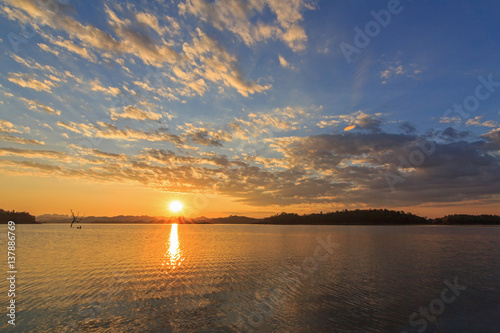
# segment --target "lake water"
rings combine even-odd
[[[500,332],[500,227],[282,226],[234,225],[84,225],[81,230],[61,225],[17,225],[17,332],[326,332],[476,332]],[[0,329],[8,331],[7,319],[4,313]],[[6,279],[1,279],[0,286],[3,294],[7,289]],[[1,237],[1,248],[7,252],[5,237]]]

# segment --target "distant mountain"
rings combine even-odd
[[[104,216],[90,216],[86,217],[80,222],[85,223],[125,223],[149,224],[170,223],[178,223],[176,218],[161,217],[139,216],[125,216],[121,215],[119,216],[110,217]],[[72,219],[70,215],[50,214],[45,214],[37,217],[38,221],[45,223],[70,223]]]
[[[43,223],[63,223],[61,222],[67,223],[71,222],[72,219],[70,215],[56,214],[42,214],[44,215],[39,215],[35,218],[39,221]]]
[[[232,216],[217,218],[212,218],[200,217],[192,219],[188,218],[184,218],[170,217],[133,216],[125,216],[122,215],[111,217],[101,216],[91,216],[85,217],[82,221],[82,223],[108,223],[113,224],[117,223],[130,224],[168,224],[172,223],[203,224],[251,224],[261,221],[258,219],[241,216]],[[72,219],[70,215],[54,214],[45,214],[37,216],[37,220],[44,223],[70,223]]]
[[[10,221],[14,221],[17,224],[38,224],[35,217],[27,212],[17,212],[13,210],[12,211],[8,211],[1,209],[0,210],[0,224],[6,224]]]
[[[238,216],[230,215],[232,216],[217,218],[203,218],[195,219],[196,223],[205,222],[205,223],[216,224],[253,224],[263,221],[260,219],[253,218],[242,216]]]

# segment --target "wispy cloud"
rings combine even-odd
[[[416,78],[422,73],[423,69],[419,66],[415,64],[405,65],[402,64],[401,61],[395,61],[388,64],[386,64],[386,68],[380,72],[380,77],[382,80],[382,84],[386,84],[391,80],[397,79],[395,78],[402,76],[410,78]]]
[[[0,148],[0,156],[19,156],[29,158],[47,158],[52,159],[67,160],[71,158],[68,155],[62,152],[47,150],[36,150],[28,149],[6,148]]]
[[[105,94],[112,96],[117,96],[121,91],[119,88],[115,87],[107,87],[103,86],[99,79],[98,80],[97,78],[90,82],[90,87],[92,91],[95,91],[102,92]]]
[[[20,86],[25,88],[29,88],[34,90],[39,91],[51,92],[51,88],[56,85],[52,81],[48,80],[40,81],[33,75],[20,73],[10,73],[8,79],[9,81],[14,83]]]
[[[161,114],[157,113],[147,110],[140,109],[139,107],[133,105],[129,105],[124,107],[121,113],[114,110],[115,109],[111,110],[111,120],[117,120],[121,118],[124,119],[131,119],[143,121],[148,120],[158,121],[162,118]]]
[[[497,122],[490,120],[482,122],[481,121],[483,117],[484,116],[477,116],[472,119],[468,119],[465,125],[468,126],[473,126],[492,127],[498,127],[500,126]]]
[[[175,135],[166,133],[164,130],[159,130],[147,131],[134,129],[127,127],[121,129],[114,125],[109,123],[101,122],[94,124],[76,123],[72,122],[68,123],[60,121],[56,124],[62,128],[63,128],[82,135],[86,137],[96,137],[108,139],[128,141],[134,141],[143,140],[152,142],[161,141],[168,141],[177,144],[181,144],[185,141],[182,137]]]
[[[1,134],[0,132],[0,140],[21,144],[43,145],[46,144],[42,141],[40,141],[33,139],[27,139],[14,136],[6,134]]]
[[[40,112],[44,112],[50,114],[61,115],[61,111],[53,108],[44,104],[39,101],[35,100],[31,100],[21,97],[20,96],[20,100],[21,100],[27,104],[31,110],[34,110]]]

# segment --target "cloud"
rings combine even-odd
[[[246,97],[253,94],[262,92],[271,88],[271,85],[261,85],[253,81],[245,79],[236,64],[236,58],[221,47],[217,41],[209,37],[197,27],[197,37],[193,37],[193,41],[191,45],[187,43],[183,43],[183,50],[188,60],[184,67],[186,67],[184,71],[174,72],[184,85],[190,87],[194,82],[199,84],[194,87],[199,87],[200,82],[203,86],[203,83],[185,75],[186,72],[198,73],[201,78],[217,83],[221,83],[235,89],[242,95]]]
[[[387,64],[387,68],[380,72],[380,78],[383,79],[382,84],[386,84],[388,81],[404,75],[405,77],[414,78],[418,78],[420,73],[424,70],[417,65],[413,64],[403,66],[400,61],[394,61],[394,62]]]
[[[327,117],[299,108],[241,110],[239,99],[223,103],[233,113],[228,124],[211,125],[195,122],[185,124],[183,115],[179,126],[173,125],[173,131],[153,126],[169,117],[161,107],[148,105],[141,101],[124,104],[109,110],[110,122],[94,122],[99,117],[93,107],[102,102],[128,93],[138,99],[147,92],[151,101],[163,106],[161,97],[180,101],[190,96],[200,96],[223,89],[225,98],[231,92],[247,97],[265,93],[271,89],[272,78],[264,78],[240,68],[237,53],[225,45],[238,38],[250,47],[277,41],[296,51],[304,50],[307,42],[307,31],[301,26],[304,11],[314,8],[312,2],[256,0],[182,1],[178,8],[186,16],[173,19],[139,9],[132,4],[108,3],[103,9],[104,25],[98,27],[77,20],[78,16],[60,12],[57,16],[41,10],[38,1],[22,0],[10,2],[15,17],[40,25],[43,39],[42,49],[60,56],[78,55],[95,62],[129,67],[138,71],[156,67],[161,83],[150,77],[140,78],[123,71],[108,82],[102,72],[99,80],[91,78],[75,88],[91,95],[88,101],[68,101],[68,105],[82,108],[73,120],[59,121],[54,136],[76,142],[82,137],[108,140],[101,150],[76,150],[75,155],[81,159],[64,166],[58,165],[57,172],[68,177],[86,177],[100,181],[133,181],[166,191],[202,191],[212,189],[217,193],[234,196],[247,203],[257,205],[286,205],[300,203],[331,202],[417,204],[431,200],[458,202],[498,192],[498,132],[496,123],[484,121],[480,118],[469,119],[468,126],[489,126],[491,131],[480,137],[450,127],[418,136],[414,126],[406,123],[392,133],[387,133],[380,114],[369,114],[364,111]],[[13,59],[29,70],[28,74],[11,73],[8,77],[12,83],[46,92],[67,86],[63,82],[69,77],[51,67],[15,55]],[[390,64],[380,70],[382,80],[417,74],[422,70],[405,64]],[[17,137],[23,130],[10,122],[0,123],[6,134],[1,134],[2,140],[20,144],[35,144],[44,142]],[[11,150],[2,152],[2,163],[20,163],[19,159],[35,156],[61,161],[47,153]],[[436,150],[420,164],[407,163],[424,139],[435,139]],[[24,99],[31,109],[51,114],[61,114],[50,102]],[[383,175],[387,172],[404,175],[404,182],[398,184],[396,193],[392,193]],[[18,167],[52,171],[40,164],[24,163]],[[180,31],[179,21],[184,20],[200,28]],[[332,132],[316,128],[335,127],[338,134],[316,136],[307,134]],[[275,54],[282,67],[292,68],[285,57]],[[122,74],[136,85],[116,81]],[[122,150],[130,155],[114,153]],[[124,120],[151,121],[145,123]],[[123,127],[127,123],[138,127]],[[178,113],[185,109],[180,104]],[[90,90],[104,94],[92,94]]]
[[[55,39],[51,38],[51,43],[65,49],[86,59],[93,62],[96,62],[96,58],[87,48],[81,47],[75,44],[74,43],[73,41],[60,38],[59,39]]]
[[[253,124],[259,128],[267,128],[281,130],[293,130],[297,128],[292,125],[294,125],[294,121],[289,121],[279,116],[271,114],[261,114],[258,116],[252,114],[252,120]]]
[[[326,120],[322,120],[316,124],[318,127],[323,128],[329,128],[334,126],[340,123],[340,121],[335,119],[330,119]]]
[[[95,80],[90,81],[90,87],[92,91],[99,91],[111,96],[115,96],[119,95],[121,91],[119,88],[113,87],[105,87],[101,84],[100,80],[96,78]]]
[[[26,58],[21,57],[16,54],[10,54],[11,58],[17,62],[31,69],[37,70],[51,74],[58,74],[58,71],[53,67],[49,65],[42,65],[37,62],[34,60]]]
[[[277,142],[279,149],[285,156],[291,165],[307,169],[312,171],[317,170],[326,170],[333,169],[345,160],[349,160],[356,155],[356,159],[362,156],[366,164],[380,164],[376,161],[384,159],[389,152],[402,150],[414,140],[413,137],[400,134],[375,133],[371,134],[359,134],[347,133],[340,135],[325,135],[313,136],[301,139],[294,142]]]
[[[360,110],[359,111],[349,114],[335,116],[331,116],[332,118],[337,119],[344,122],[349,125],[343,130],[348,131],[352,130],[356,128],[366,130],[373,132],[377,132],[382,131],[380,127],[382,123],[379,118],[383,115],[379,113],[373,115],[367,114]],[[331,120],[330,121],[320,122],[318,126],[330,125],[334,125],[340,122],[339,121]]]
[[[60,52],[53,48],[48,46],[47,44],[41,43],[36,44],[43,50],[50,53],[54,54],[55,56],[59,56]]]
[[[116,112],[115,110],[111,110],[111,120],[117,120],[121,118],[124,119],[131,119],[143,121],[148,120],[158,121],[162,118],[161,114],[150,111],[144,110],[132,105],[127,105],[129,106],[124,107],[121,113]]]
[[[0,156],[19,156],[27,158],[46,158],[62,160],[68,160],[70,157],[66,154],[62,152],[46,150],[34,150],[28,149],[6,148],[0,148]]]
[[[48,80],[44,80],[44,82],[38,81],[34,75],[18,73],[9,73],[8,80],[22,87],[29,88],[39,91],[51,92],[51,88],[56,84]]]
[[[79,55],[91,61],[98,61],[98,56],[109,59],[127,55],[136,57],[145,64],[165,69],[166,77],[184,87],[174,89],[177,94],[184,96],[203,95],[208,88],[207,82],[234,88],[245,97],[268,90],[272,85],[264,85],[246,78],[237,65],[237,58],[229,53],[215,40],[198,29],[190,42],[183,40],[165,40],[164,35],[168,34],[179,39],[180,24],[172,17],[163,18],[158,15],[135,10],[133,6],[105,5],[103,9],[112,32],[104,31],[92,25],[80,23],[61,9],[56,13],[45,9],[41,4],[34,0],[24,0],[22,1],[8,1],[10,8],[8,13],[2,13],[11,19],[26,22],[35,22],[43,37],[53,45]],[[12,81],[41,90],[51,91],[48,82],[24,82],[19,78],[12,78]],[[115,96],[119,93],[118,88],[107,88],[94,81],[92,89]],[[47,29],[41,27],[46,26],[65,32],[71,39],[64,39],[63,34],[59,34],[57,38],[50,35]],[[156,91],[172,100],[177,98],[172,93],[158,87]],[[49,52],[54,50],[41,42],[40,47]],[[291,6],[299,11],[307,5]],[[301,15],[294,15],[295,21],[301,19]],[[175,44],[182,46],[177,50],[173,48]],[[64,53],[56,51],[52,53],[59,55]],[[131,56],[128,61],[134,61]]]
[[[204,0],[187,0],[179,4],[179,11],[181,15],[185,15],[189,14],[199,18],[203,21],[209,23],[219,30],[228,30],[242,40],[246,45],[251,46],[259,42],[270,40],[281,40],[294,51],[301,51],[306,48],[307,36],[304,29],[300,24],[303,19],[302,12],[305,10],[312,10],[316,8],[316,4],[314,1],[292,0],[261,0],[257,1],[243,2],[236,0],[219,0],[212,2]],[[275,19],[271,22],[264,23],[262,13],[267,9],[274,15]]]
[[[405,166],[403,160],[408,160],[413,152],[420,148],[425,138],[404,134],[374,133],[369,134],[357,133],[350,133],[340,135],[324,135],[305,138],[300,140],[277,142],[279,148],[290,165],[289,169],[304,170],[326,180],[330,178],[333,183],[341,183],[341,189],[334,192],[348,202],[362,202],[374,204],[383,204],[384,200],[391,200],[395,203],[403,205],[437,201],[442,202],[451,202],[480,197],[493,193],[500,188],[500,176],[496,174],[500,169],[500,159],[487,153],[487,142],[454,141],[447,143],[436,143],[435,152],[426,157],[420,165]],[[389,190],[389,186],[383,176],[388,171],[407,175],[394,193]],[[318,198],[324,194],[330,197],[332,193],[322,193],[318,191]],[[492,141],[495,135],[485,136]]]
[[[0,132],[7,133],[17,133],[30,132],[30,128],[28,127],[18,126],[8,121],[0,119]]]
[[[177,166],[181,167],[186,165],[202,167],[205,166],[209,166],[228,167],[232,165],[242,165],[230,160],[226,156],[213,153],[206,153],[201,156],[196,157],[188,156],[181,156],[174,153],[173,151],[160,149],[145,149],[141,155],[136,157],[143,162],[149,162],[158,163],[161,165]]]
[[[280,55],[278,57],[280,65],[284,68],[295,69],[294,67],[290,65],[290,64],[285,58]]]
[[[484,117],[482,116],[476,116],[476,117],[472,119],[468,119],[466,123],[466,126],[475,126],[492,127],[499,127],[500,125],[497,123],[491,120],[483,122],[481,122],[481,119]]]
[[[134,19],[139,18],[140,22],[130,19],[120,19],[117,14],[109,6],[105,6],[105,11],[108,17],[108,23],[113,29],[115,33],[121,39],[117,41],[113,39],[109,47],[108,51],[124,53],[131,53],[139,58],[147,64],[159,66],[165,63],[177,63],[180,59],[179,54],[166,43],[155,41],[151,36],[133,27],[138,23],[152,22],[151,17],[147,20],[145,15],[137,14]],[[95,43],[94,39],[82,40],[88,43],[94,47],[98,47],[100,43]]]
[[[168,24],[162,25],[159,20],[154,14],[145,12],[138,12],[134,14],[137,22],[157,33],[157,34],[162,36],[167,34],[172,36],[179,34],[181,28],[178,22],[174,18],[167,16],[165,18]]]
[[[275,133],[297,130],[301,122],[312,117],[310,112],[300,107],[291,107],[289,106],[284,108],[276,108],[270,111],[255,113],[249,113],[246,118],[235,118],[230,127],[235,131],[236,135],[246,140],[250,137],[255,137],[264,136],[270,138]]]
[[[71,144],[70,147],[74,149],[80,154],[86,155],[92,157],[103,158],[107,160],[122,160],[122,161],[127,159],[126,155],[122,153],[119,154],[106,152],[93,148],[84,148],[77,145]]]
[[[432,144],[427,136],[403,133],[351,131],[346,133],[300,137],[271,138],[274,157],[248,156],[243,160],[209,152],[201,152],[185,154],[164,149],[145,148],[136,157],[104,152],[94,149],[77,148],[81,159],[72,159],[73,163],[53,169],[41,165],[15,164],[17,169],[24,168],[71,177],[81,177],[110,182],[134,181],[159,190],[189,192],[208,191],[234,197],[247,204],[259,206],[328,203],[383,205],[390,201],[393,207],[415,205],[432,202],[453,203],[488,198],[493,201],[500,188],[500,156],[496,153],[500,148],[500,131],[493,130],[479,139],[466,141],[471,138],[452,131],[443,130]],[[48,151],[1,149],[1,156],[38,157],[64,161],[65,156]],[[196,137],[196,133],[207,133],[206,140],[214,139],[218,131],[191,125],[183,129],[186,135]],[[66,124],[65,128],[73,128],[75,132],[101,136],[93,125]],[[387,173],[398,174],[402,179],[393,192],[386,178]],[[111,125],[99,124],[101,131],[109,130],[108,135],[120,136],[109,129]],[[416,159],[415,151],[420,151],[423,159]],[[1,160],[2,165],[19,162]],[[449,137],[447,141],[440,139],[445,135]]]
[[[50,175],[57,174],[62,168],[58,166],[30,161],[20,161],[4,160],[0,159],[0,166],[15,167],[8,171],[13,174],[24,174],[33,175],[34,172],[39,171]],[[5,172],[6,170],[2,170]]]
[[[92,153],[94,156],[101,157],[108,159],[116,159],[123,160],[127,158],[125,154],[120,154],[105,152],[101,151],[97,149],[92,149]]]
[[[441,117],[439,121],[439,123],[446,124],[459,124],[463,121],[462,120],[461,118],[451,117]]]
[[[404,133],[409,134],[413,134],[417,131],[416,130],[415,126],[414,126],[408,122],[404,122],[398,126]]]
[[[120,39],[115,39],[110,33],[103,31],[92,25],[86,25],[79,22],[73,17],[66,15],[65,10],[59,10],[64,7],[58,3],[54,4],[54,8],[59,9],[52,11],[46,9],[40,2],[33,0],[26,0],[18,1],[11,0],[6,2],[12,7],[9,18],[13,20],[17,19],[21,21],[34,22],[64,31],[74,39],[71,43],[59,40],[61,46],[74,52],[84,55],[84,51],[80,48],[90,48],[106,52],[126,54],[131,54],[136,56],[148,64],[160,65],[166,62],[172,63],[179,59],[179,55],[166,44],[160,42],[158,46],[149,36],[133,28],[137,22],[129,19],[120,20],[115,12],[106,5],[104,11],[108,18],[108,23],[113,28],[114,34]],[[82,46],[76,46],[75,41],[79,42]]]
[[[158,130],[148,131],[138,130],[127,127],[121,129],[116,126],[115,125],[103,122],[98,122],[96,125],[92,124],[76,123],[72,122],[68,123],[60,121],[56,125],[71,131],[82,135],[86,137],[94,137],[109,139],[128,141],[134,141],[143,140],[152,142],[165,141],[171,142],[177,145],[183,144],[185,140],[181,137],[177,135],[169,134],[164,130]]]
[[[83,82],[68,71],[61,71],[49,65],[43,65],[28,57],[23,58],[15,54],[10,54],[11,58],[18,63],[30,69],[29,73],[9,73],[9,81],[17,84],[23,87],[27,87],[39,91],[51,92],[52,88],[61,86],[61,83],[67,82],[69,78],[73,79],[79,83]]]
[[[21,138],[5,134],[0,134],[0,140],[16,143],[23,144],[43,145],[46,144],[42,141],[37,141],[39,140]]]
[[[61,111],[55,109],[44,104],[39,101],[35,100],[31,100],[21,97],[20,96],[20,100],[21,100],[27,104],[31,110],[34,110],[40,112],[44,112],[50,114],[60,115]]]
[[[391,66],[387,69],[381,72],[380,75],[381,78],[388,79],[392,78],[393,76],[397,76],[405,73],[402,65],[396,66],[398,67]]]
[[[467,131],[459,131],[452,127],[447,127],[446,129],[442,130],[438,130],[428,131],[428,135],[430,138],[437,139],[449,142],[454,142],[452,141],[460,140],[469,139],[473,137],[471,132]]]
[[[163,80],[159,82],[154,78],[150,78],[150,80],[144,79],[146,80],[142,81],[137,80],[132,82],[136,87],[141,89],[145,91],[149,94],[151,93],[155,93],[164,98],[170,101],[179,101],[180,99],[173,93],[175,93],[174,89],[163,83]]]
[[[281,37],[292,50],[297,51],[302,51],[306,49],[305,43],[307,42],[307,36],[305,30],[301,27],[297,25],[292,25]]]
[[[495,149],[497,152],[497,154],[500,150],[500,127],[496,129],[492,130],[482,135],[483,138],[487,139],[489,144],[489,148],[494,151]]]
[[[205,146],[222,146],[224,142],[228,142],[231,141],[232,137],[230,134],[222,130],[213,130],[203,127],[198,127],[190,123],[186,123],[186,124],[178,126],[179,130],[184,132],[184,136],[185,135],[194,143],[199,144]]]

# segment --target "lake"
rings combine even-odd
[[[258,225],[84,225],[81,230],[64,225],[17,225],[17,312],[16,331],[57,332],[371,332],[500,332],[500,227],[386,226],[280,226]],[[7,319],[4,313],[0,328],[7,330]],[[5,278],[0,283],[1,290],[8,290]],[[1,244],[6,253],[6,237],[1,237]]]

